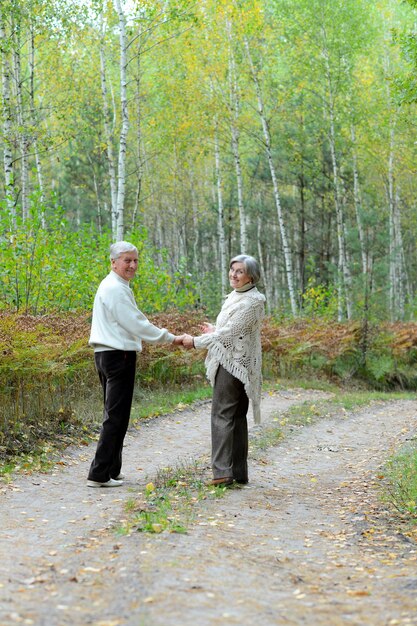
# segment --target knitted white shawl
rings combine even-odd
[[[246,393],[252,404],[253,414],[255,423],[260,423],[260,407],[262,380],[261,327],[264,314],[265,296],[255,288],[242,292],[233,291],[227,297],[217,318],[214,332],[195,337],[194,342],[196,348],[209,348],[205,362],[207,378],[213,386],[219,364],[244,384]]]

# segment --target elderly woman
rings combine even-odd
[[[183,341],[185,347],[207,348],[206,368],[207,376],[213,387],[212,411],[211,416],[213,485],[230,485],[235,481],[240,484],[246,484],[248,480],[248,438],[247,413],[250,399],[252,403],[255,423],[260,422],[261,372],[261,339],[260,334],[264,311],[265,296],[257,290],[256,285],[260,277],[259,263],[251,256],[242,254],[230,260],[229,281],[233,290],[227,297],[217,318],[215,325],[207,324],[202,325],[203,335],[196,337],[187,336]]]

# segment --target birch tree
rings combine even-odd
[[[113,96],[111,99],[112,107],[109,106],[109,97],[107,85],[107,71],[105,41],[106,33],[105,15],[101,14],[101,32],[99,53],[100,57],[100,69],[101,89],[103,108],[103,120],[106,145],[106,150],[108,169],[108,174],[110,189],[110,203],[112,232],[114,237],[118,237],[118,198],[117,181],[115,160],[113,143],[114,141],[114,131],[116,116]]]
[[[13,78],[14,92],[17,113],[19,150],[20,172],[20,188],[21,212],[23,220],[28,219],[29,205],[29,141],[27,133],[27,122],[25,113],[26,107],[24,102],[22,69],[21,58],[21,51],[22,47],[21,34],[22,22],[19,7],[17,7],[14,12],[12,18],[12,25],[13,39],[12,46],[13,50],[12,54],[13,62]]]
[[[322,53],[324,60],[325,77],[327,89],[325,108],[328,119],[329,129],[329,143],[332,163],[333,187],[337,229],[338,251],[338,269],[339,273],[338,288],[338,318],[340,322],[344,317],[344,307],[346,307],[347,319],[352,318],[351,282],[351,274],[347,259],[346,241],[345,234],[345,222],[343,210],[340,183],[339,166],[336,148],[335,105],[335,98],[332,75],[329,57],[329,52],[327,44],[327,34],[323,26],[321,30],[322,34]]]
[[[222,176],[220,162],[220,153],[218,133],[218,124],[216,119],[214,122],[214,145],[215,167],[215,172],[217,196],[217,225],[218,245],[220,261],[221,287],[221,292],[222,296],[226,296],[227,286],[227,278],[226,269],[227,265],[226,254],[226,244],[224,226],[223,190]]]
[[[127,140],[129,125],[127,83],[127,49],[126,20],[123,8],[120,0],[114,0],[119,22],[119,29],[120,57],[119,61],[120,67],[120,96],[121,118],[121,125],[119,141],[118,168],[118,177],[116,211],[115,221],[116,229],[116,241],[123,240],[125,227],[125,211],[126,169]]]
[[[351,122],[351,129],[352,155],[353,185],[353,190],[355,213],[360,245],[360,249],[362,265],[362,272],[365,278],[368,271],[368,256],[366,248],[365,236],[362,217],[362,204],[360,184],[359,179],[358,162],[356,140],[356,131],[354,122]]]
[[[265,111],[261,87],[256,69],[254,65],[248,40],[246,38],[244,43],[253,81],[255,86],[258,113],[261,121],[264,139],[264,146],[267,158],[272,181],[274,198],[279,224],[285,264],[287,282],[290,299],[292,315],[296,316],[298,308],[297,304],[295,291],[293,266],[287,231],[281,204],[279,188],[272,152],[272,146],[271,135]]]
[[[30,119],[33,130],[38,127],[38,123],[35,99],[35,28],[33,16],[30,21],[30,42],[29,65],[29,91],[30,113]],[[44,185],[43,168],[40,155],[40,149],[36,134],[34,132],[33,145],[33,150],[35,159],[37,178],[39,193],[39,198],[41,206],[41,224],[44,229],[46,226],[46,222],[44,205],[45,201],[45,192]]]
[[[240,106],[240,99],[235,56],[234,51],[234,45],[231,20],[226,19],[226,29],[228,40],[228,63],[229,69],[228,74],[230,101],[229,107],[230,111],[230,119],[231,143],[236,172],[237,194],[240,229],[240,249],[242,253],[247,252],[247,220],[245,212],[243,197],[243,180],[239,142],[240,138],[239,122]]]
[[[404,279],[405,269],[402,262],[403,258],[402,240],[401,221],[399,209],[398,195],[396,187],[395,176],[396,146],[396,127],[397,115],[394,110],[390,118],[388,159],[387,166],[387,197],[389,212],[389,292],[390,312],[391,320],[393,321],[398,318],[402,319],[404,315]]]
[[[15,194],[14,183],[14,165],[12,146],[13,146],[12,131],[12,126],[11,83],[10,39],[7,30],[7,17],[6,8],[0,6],[0,43],[2,82],[2,99],[3,137],[3,157],[5,198],[8,211],[14,223],[16,217]]]

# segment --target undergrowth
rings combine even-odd
[[[96,435],[101,421],[101,392],[95,370],[92,350],[88,345],[91,313],[73,314],[54,314],[37,316],[12,314],[2,311],[0,317],[0,463],[6,465],[20,456],[30,458],[50,445],[61,448],[73,443],[88,441]],[[366,387],[382,391],[417,388],[417,324],[386,324],[367,328],[366,342],[363,327],[357,322],[339,324],[317,319],[312,320],[280,321],[267,318],[262,331],[265,389],[271,381],[302,385],[325,389],[334,384],[356,389]],[[139,357],[133,419],[159,415],[187,403],[187,389],[192,387],[191,402],[199,396],[195,389],[201,389],[199,398],[203,400],[212,394],[205,378],[203,351],[195,350],[188,351],[171,345],[145,345]],[[173,311],[150,316],[152,322],[177,334],[184,332],[199,334],[199,326],[206,316],[203,311],[182,312]],[[168,392],[176,392],[176,400],[167,402]],[[146,397],[153,397],[153,406],[148,405]]]
[[[417,436],[413,440],[389,460],[386,466],[386,473],[387,483],[385,489],[385,497],[402,517],[416,525],[417,523]]]
[[[328,321],[324,319],[301,319],[279,323],[271,317],[264,322],[263,335],[264,372],[280,377],[292,379],[302,377],[313,378],[324,378],[344,385],[361,384],[380,391],[417,389],[417,324],[412,322],[408,323],[393,323],[363,324],[359,321],[354,321],[341,323]]]

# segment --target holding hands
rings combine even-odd
[[[181,345],[186,348],[190,349],[194,347],[194,343],[193,338],[191,335],[185,333],[183,334],[175,337],[173,343],[175,345]]]
[[[190,349],[194,348],[194,339],[192,335],[184,333],[175,337],[173,343],[175,345],[181,345],[185,348]],[[209,323],[205,323],[200,326],[203,334],[208,334],[214,332],[215,326]]]

